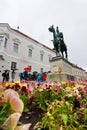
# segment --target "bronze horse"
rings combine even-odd
[[[56,52],[56,56],[61,56],[61,53],[63,58],[64,56],[64,54],[63,54],[65,51],[65,57],[67,60],[67,47],[65,43],[64,44],[63,34],[61,31],[60,33],[57,26],[56,28],[56,32],[54,26],[53,25],[49,27],[48,30],[53,33],[53,41],[52,39],[54,47],[54,48]]]

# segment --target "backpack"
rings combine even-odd
[[[5,73],[2,73],[3,78],[5,75]]]

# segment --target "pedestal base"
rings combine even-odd
[[[62,57],[53,57],[50,61],[50,72],[52,72],[48,74],[47,80],[52,80],[57,82],[58,81],[59,82],[69,80],[75,80],[75,78],[72,72],[73,72],[72,69],[73,69],[72,64],[73,63],[71,63],[67,60]]]

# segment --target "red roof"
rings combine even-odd
[[[41,43],[34,39],[23,33],[18,30],[11,28],[12,30],[24,36],[25,37],[30,39],[31,40],[32,40],[37,43],[50,50],[54,52],[54,50]]]

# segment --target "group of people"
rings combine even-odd
[[[47,73],[46,72],[40,73],[34,73],[32,74],[27,71],[25,71],[20,73],[19,72],[20,81],[25,80],[31,80],[35,81],[42,82],[46,81],[47,75]],[[16,72],[15,74],[15,70],[12,70],[11,72],[8,70],[4,70],[3,74],[2,72],[2,78],[3,76],[2,82],[9,82],[10,79],[12,82],[14,82]],[[10,78],[10,76],[11,76],[11,77]]]
[[[32,73],[34,74],[28,73],[28,71],[24,71],[24,72],[19,73],[20,81],[25,80],[34,80],[40,82],[46,81],[47,73],[46,72],[40,73],[34,73],[36,74]]]
[[[39,73],[37,77],[37,81],[39,82],[43,82],[46,81],[47,75],[47,73],[45,72],[43,73]]]
[[[25,80],[29,80],[28,72],[26,71],[22,72],[19,73],[20,81]]]
[[[2,72],[2,78],[3,76],[2,82],[8,82],[10,80],[10,76],[9,72],[11,71],[7,70],[4,70],[3,74]],[[13,83],[14,81],[15,75],[15,71],[13,69],[11,73],[11,79]]]

